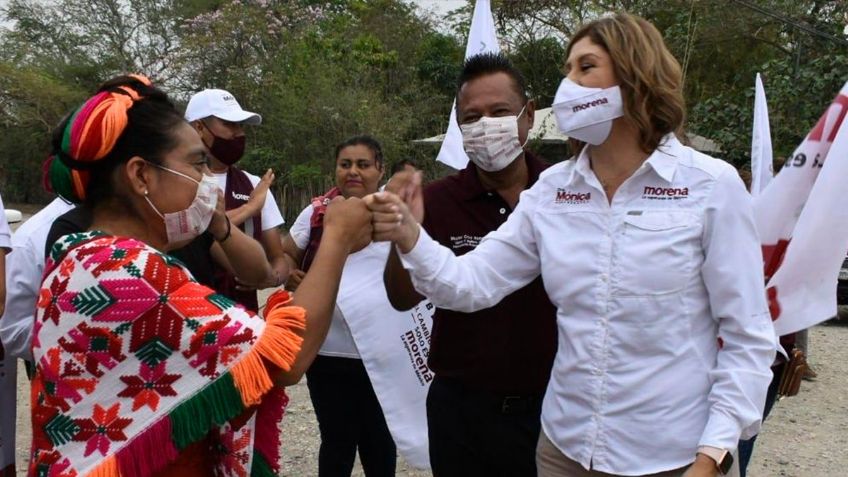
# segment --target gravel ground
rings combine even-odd
[[[832,477],[848,475],[848,453],[844,451],[848,440],[848,382],[845,376],[848,359],[848,324],[829,322],[812,329],[809,336],[812,363],[819,376],[814,382],[804,382],[798,396],[779,401],[765,424],[758,441],[748,475],[752,477],[784,476],[789,477]],[[281,476],[317,476],[317,458],[319,443],[318,429],[305,381],[288,389],[291,401],[282,425],[284,451]],[[29,387],[21,367],[18,380],[18,417],[17,444],[18,476],[25,476],[26,459],[31,437],[29,421]],[[428,472],[413,470],[399,458],[397,476],[422,477],[432,475]],[[353,476],[363,476],[361,468],[357,462]]]

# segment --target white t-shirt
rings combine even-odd
[[[270,191],[266,196],[261,215],[262,227],[264,231],[275,228],[285,223],[284,219],[273,195]],[[214,174],[218,181],[219,188],[226,193],[226,187],[227,173],[216,173]],[[248,177],[255,188],[260,181],[260,177],[256,176],[243,170]],[[247,227],[252,226],[249,220]]]
[[[326,338],[318,354],[328,356],[360,359],[360,355],[348,326],[340,309],[335,306],[331,324]],[[310,222],[313,212],[313,207],[310,203],[297,217],[289,232],[297,247],[302,250],[306,249],[309,243],[310,235]]]

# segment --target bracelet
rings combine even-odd
[[[220,239],[213,237],[217,242],[222,243],[227,240],[231,237],[231,223],[228,217],[225,214],[225,217],[227,225],[227,230],[224,237]]]

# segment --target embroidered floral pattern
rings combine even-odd
[[[93,413],[90,418],[78,419],[73,420],[79,428],[79,432],[74,437],[74,441],[86,441],[84,457],[97,451],[103,456],[107,456],[112,442],[128,440],[123,430],[132,422],[132,419],[119,417],[120,404],[117,403],[107,409],[95,403]]]
[[[190,275],[177,261],[134,240],[90,233],[65,236],[52,248],[37,306],[33,351],[37,366],[32,385],[33,453],[29,473],[42,476],[71,477],[88,474],[107,457],[114,456],[141,433],[157,425],[179,405],[209,387],[210,381],[223,375],[249,351],[264,328],[264,322],[192,280]],[[222,434],[225,452],[218,456],[217,467],[225,470],[222,475],[249,476],[253,453],[253,420],[236,433]]]
[[[128,397],[133,398],[133,403],[132,410],[135,411],[143,406],[147,406],[153,411],[157,410],[161,396],[176,396],[177,394],[171,385],[181,377],[175,374],[169,374],[165,373],[166,362],[162,362],[155,366],[151,367],[144,363],[140,364],[139,376],[121,376],[120,380],[128,386],[117,395],[121,397]]]

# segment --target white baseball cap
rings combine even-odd
[[[260,115],[256,113],[243,110],[233,95],[224,90],[218,89],[206,89],[193,95],[190,100],[186,109],[185,115],[185,119],[190,122],[213,116],[226,121],[238,123],[243,123],[251,125],[257,125],[261,124],[262,119]]]

